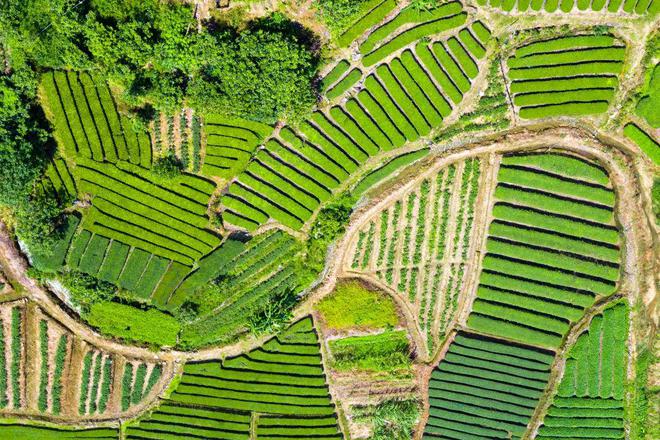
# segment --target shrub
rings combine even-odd
[[[317,308],[321,314],[327,326],[332,329],[343,330],[354,328],[368,329],[373,328],[383,328],[398,325],[398,315],[394,302],[385,294],[375,290],[368,289],[360,283],[354,281],[338,284],[334,292],[319,302]]]

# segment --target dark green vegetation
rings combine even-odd
[[[645,153],[654,164],[659,165],[660,163],[660,144],[650,135],[633,123],[628,123],[624,128],[624,134],[636,144],[638,145],[641,150]]]
[[[382,292],[365,287],[362,283],[354,281],[339,284],[334,291],[320,302],[317,307],[322,316],[325,325],[331,329],[340,330],[357,328],[362,329],[378,329],[398,325],[398,317],[396,307],[392,299]]]
[[[568,356],[564,373],[557,393],[539,431],[538,439],[574,438],[576,430],[582,436],[594,439],[605,438],[624,438],[624,398],[628,361],[627,349],[628,323],[628,308],[626,303],[619,303],[592,318],[588,331],[580,335]]]
[[[606,172],[597,165],[574,156],[530,153],[503,157],[499,171],[493,211],[494,218],[489,227],[489,234],[477,296],[468,321],[468,326],[479,331],[549,348],[558,347],[571,324],[577,321],[596,300],[614,293],[619,279],[620,237],[614,221],[613,207],[615,198]]]
[[[650,81],[644,95],[642,97],[639,101],[636,108],[636,112],[641,116],[654,128],[660,128],[660,117],[658,114],[657,109],[660,104],[660,64],[656,64],[652,70]]]
[[[237,357],[224,360],[185,364],[183,377],[173,393],[152,413],[127,429],[127,438],[132,439],[181,437],[230,440],[250,438],[250,430],[255,429],[259,438],[316,439],[340,439],[334,406],[330,399],[321,362],[318,341],[310,318],[305,318],[256,349]]]
[[[572,35],[543,41],[536,41],[517,48],[514,56],[508,59],[508,77],[511,82],[510,89],[513,96],[513,103],[518,107],[521,118],[530,119],[562,115],[573,116],[587,115],[606,111],[618,85],[618,77],[622,68],[626,48],[611,35]]]
[[[430,410],[429,417],[424,433],[425,438],[463,438],[516,439],[521,438],[545,388],[554,354],[551,352],[511,343],[501,340],[459,331],[440,365],[433,371],[429,385]]]
[[[357,421],[368,423],[373,426],[373,432],[371,440],[409,440],[413,434],[413,430],[418,422],[421,409],[419,402],[412,400],[387,400],[379,404],[362,407],[353,407],[352,411]]]
[[[329,340],[329,345],[332,358],[332,367],[338,371],[346,371],[374,373],[379,375],[384,374],[400,377],[410,376],[412,372],[412,364],[408,339],[405,331],[386,331],[382,333]]]

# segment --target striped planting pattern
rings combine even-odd
[[[75,336],[71,330],[52,318],[35,303],[22,299],[0,304],[0,412],[8,411],[15,415],[41,413],[47,415],[67,417],[78,417],[82,420],[115,417],[141,403],[153,389],[160,389],[164,384],[161,379],[164,365],[137,359],[126,359],[123,355],[99,349]],[[123,383],[116,383],[115,378],[122,375],[126,365],[141,365],[146,376],[141,380],[134,380]],[[125,407],[119,404],[119,396],[133,390],[132,398]],[[4,433],[0,424],[0,436]]]
[[[317,337],[311,320],[308,316],[260,347],[242,355],[222,361],[211,361],[190,363],[185,366],[181,382],[170,396],[158,409],[127,430],[127,439],[199,438],[208,439],[239,440],[251,438],[250,431],[254,429],[259,439],[319,439],[328,440],[341,439],[334,406],[330,398],[322,365]]]
[[[43,75],[41,84],[53,117],[56,137],[61,142],[68,157],[80,156],[98,161],[105,161],[114,163],[118,161],[127,161],[145,168],[152,167],[152,150],[151,141],[146,131],[136,131],[128,117],[119,113],[110,90],[105,82],[85,72],[50,71]]]
[[[173,294],[167,304],[168,309],[181,306],[188,298],[200,305],[196,319],[184,326],[180,339],[181,343],[196,346],[228,340],[246,329],[248,317],[279,293],[299,288],[296,275],[296,257],[300,249],[294,238],[279,229],[255,237],[244,246],[228,240],[222,246],[200,262],[200,268],[189,276]],[[216,287],[211,295],[204,287],[213,280]],[[199,273],[203,268],[205,273]]]
[[[127,245],[138,247],[153,254],[188,265],[209,252],[221,241],[214,233],[206,229],[208,223],[207,206],[209,198],[215,187],[213,183],[191,175],[182,175],[166,185],[159,184],[130,163],[102,164],[79,157],[76,171],[79,181],[79,190],[93,195],[92,207],[83,220],[83,227],[90,231],[122,242]]]
[[[449,115],[469,89],[478,72],[477,62],[483,58],[490,33],[479,21],[457,30],[453,36],[434,42],[422,41],[404,50],[390,62],[378,65],[363,81],[361,89],[327,111],[318,111],[296,128],[284,127],[259,150],[244,172],[232,183],[227,194],[222,197],[223,218],[228,223],[252,230],[271,219],[293,229],[300,229],[322,203],[369,158],[383,151],[388,151],[428,135]],[[458,3],[450,3],[449,8],[455,8]]]
[[[607,110],[618,85],[618,76],[622,69],[626,48],[613,37],[608,35],[576,35],[556,38],[551,40],[537,41],[519,47],[511,58],[507,61],[511,95],[522,119],[531,119],[558,116],[578,116],[602,113]]]
[[[548,0],[476,0],[480,6],[489,6],[493,8],[497,8],[507,12],[521,12],[539,11],[563,13],[568,13],[582,11],[591,11],[607,13],[624,13],[638,15],[648,14],[650,16],[657,14],[660,9],[660,0],[654,0]]]
[[[574,156],[533,153],[505,156],[500,166],[491,223],[477,296],[467,323],[470,328],[487,333],[549,348],[557,348],[570,327],[596,299],[614,294],[619,279],[620,239],[614,220],[614,195],[606,172],[594,164]]]
[[[553,353],[496,339],[459,331],[444,358],[433,372],[429,384],[429,417],[424,430],[424,438],[485,439],[520,439],[525,432],[528,424],[542,394],[549,376]]]
[[[536,438],[541,440],[572,438],[579,432],[579,437],[592,439],[607,438],[624,438],[624,386],[627,374],[627,363],[628,308],[626,303],[618,303],[593,318],[587,331],[580,335],[568,355],[564,372],[557,394],[545,418]]]
[[[452,164],[438,171],[436,175],[425,179],[380,210],[358,230],[352,245],[348,270],[361,273],[379,280],[397,292],[411,307],[416,313],[420,332],[426,336],[428,352],[432,352],[439,339],[452,323],[465,280],[465,271],[469,258],[470,240],[481,171],[479,159],[470,159]]]
[[[209,176],[215,176],[229,178],[242,171],[256,148],[272,131],[272,127],[260,123],[239,119],[225,119],[215,115],[205,117],[203,128],[206,136],[206,146],[202,169],[202,173]]]

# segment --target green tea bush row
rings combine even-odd
[[[122,411],[126,411],[130,407],[131,401],[132,392],[132,388],[134,369],[133,364],[129,363],[125,363],[124,372],[122,379],[122,388],[121,405]]]
[[[390,105],[391,101],[383,101],[377,100],[378,96],[387,97],[381,93],[382,88],[371,74],[365,81],[365,85],[370,85],[377,89],[364,90],[360,91],[357,96],[357,100],[360,104],[360,108],[366,110],[370,116],[382,132],[386,135],[391,146],[386,143],[384,148],[386,151],[404,144],[406,140],[406,127],[400,127],[394,118],[390,119],[390,114],[397,118],[400,114],[396,108]],[[391,110],[396,110],[397,113],[390,113]]]
[[[460,26],[465,23],[467,16],[466,12],[461,12],[462,8],[459,3],[449,3],[437,9],[439,12],[442,8],[442,15],[435,20],[423,23],[403,31],[376,49],[370,52],[362,58],[365,66],[370,66],[380,61],[396,51],[409,44],[424,37],[446,31]],[[361,51],[365,50],[361,45]]]
[[[566,36],[539,42],[533,42],[518,48],[515,54],[507,60],[514,104],[519,108],[520,117],[526,119],[540,118],[565,115],[570,117],[600,113],[606,111],[618,85],[617,76],[621,69],[626,49],[609,35],[585,35],[583,36]],[[589,76],[589,82],[577,75]]]
[[[208,428],[206,420],[213,420],[216,433],[224,438],[248,435],[251,412],[261,412],[257,428],[262,422],[266,430],[282,434],[299,431],[303,429],[313,432],[323,432],[324,437],[339,436],[334,408],[330,399],[321,364],[318,341],[309,318],[305,318],[259,348],[239,356],[222,361],[209,361],[186,364],[181,382],[167,400],[155,411],[127,429],[127,438],[149,436],[165,432],[182,435],[204,436]],[[264,418],[286,416],[287,423],[265,422]],[[185,421],[186,429],[182,432],[180,420]]]
[[[351,64],[346,60],[341,60],[323,77],[320,84],[320,88],[322,92],[327,92],[333,84],[334,84],[347,73]]]
[[[337,38],[337,42],[340,47],[347,46],[367,30],[379,23],[396,7],[397,3],[395,0],[372,0],[371,3],[375,6],[367,13],[354,23]]]
[[[387,254],[387,267],[393,267],[396,253],[396,248],[398,241],[400,233],[398,226],[402,207],[401,201],[396,201],[394,207],[393,212],[392,223],[393,231],[389,242]],[[392,277],[389,271],[386,277],[388,283],[392,284]]]
[[[624,134],[636,144],[640,147],[640,148],[651,160],[656,165],[660,164],[660,144],[651,136],[633,123],[628,123],[624,128]]]
[[[398,82],[395,74],[388,65],[383,64],[376,69],[376,73],[380,79],[386,91],[394,102],[396,102],[411,123],[415,131],[415,138],[428,134],[431,128],[414,101],[409,97]]]
[[[48,349],[48,324],[46,320],[42,319],[39,323],[39,340],[41,360],[39,390],[38,405],[39,411],[44,412],[48,409],[48,381],[50,365],[49,366]]]
[[[400,58],[395,58],[390,64],[390,68],[392,73],[396,78],[401,87],[411,99],[413,103],[417,108],[421,114],[424,120],[430,128],[440,125],[442,121],[442,117],[432,103],[427,97],[424,91],[406,69],[402,63]],[[398,101],[401,102],[399,97]],[[403,108],[409,109],[404,106]]]
[[[7,393],[8,389],[7,366],[7,361],[5,348],[4,329],[2,321],[0,321],[0,408],[6,408],[9,402]]]
[[[326,96],[330,101],[344,94],[348,90],[356,84],[362,76],[362,71],[358,68],[354,68],[339,81],[330,89],[326,92]]]
[[[442,94],[439,89],[437,89],[427,71],[421,66],[419,61],[415,57],[411,50],[405,50],[400,57],[401,62],[407,72],[414,80],[423,93],[425,93],[436,112],[440,115],[440,120],[434,115],[434,125],[439,125],[442,118],[446,117],[450,114],[452,110],[451,106],[447,100]]]
[[[582,180],[604,186],[609,186],[609,178],[606,171],[598,165],[573,156],[558,154],[513,154],[502,157],[502,164],[533,168],[537,168],[552,174],[561,175],[569,178]]]
[[[87,402],[89,391],[89,384],[91,373],[93,356],[94,352],[89,350],[85,355],[83,362],[83,367],[82,371],[80,387],[79,410],[79,414],[83,415],[87,413]]]
[[[424,434],[433,437],[448,434],[452,431],[470,432],[491,438],[505,438],[513,435],[520,436],[524,433],[549,377],[552,354],[548,352],[539,352],[530,347],[518,346],[512,351],[505,341],[459,332],[443,360],[433,372],[429,385],[430,408],[428,421]]]

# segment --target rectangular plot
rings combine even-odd
[[[575,77],[541,80],[514,81],[511,85],[509,90],[514,94],[527,93],[552,92],[560,90],[565,91],[598,88],[607,88],[614,89],[618,84],[618,78],[615,76],[597,76]]]
[[[524,68],[546,66],[556,66],[564,64],[568,65],[580,63],[622,61],[625,57],[625,47],[610,47],[608,48],[591,48],[572,50],[547,54],[530,55],[523,58],[512,57],[507,60],[507,65],[511,68]]]
[[[477,297],[492,302],[508,305],[559,317],[569,321],[577,321],[583,316],[584,308],[560,304],[522,294],[511,293],[507,291],[497,290],[481,286],[478,289]]]
[[[578,36],[566,36],[543,41],[534,42],[521,47],[516,50],[516,55],[518,58],[535,54],[562,51],[573,48],[584,47],[610,47],[614,45],[615,41],[614,37],[607,35],[580,35]]]
[[[117,283],[123,288],[127,290],[135,290],[140,278],[144,271],[152,255],[149,253],[134,247],[128,258],[124,269]]]
[[[114,239],[108,250],[107,254],[98,274],[99,278],[111,283],[116,283],[123,268],[130,249],[129,246]]]
[[[75,236],[68,251],[66,258],[67,265],[72,268],[77,268],[90,240],[92,236],[91,232],[87,230],[83,229]]]
[[[510,80],[522,80],[543,79],[545,78],[554,80],[562,77],[569,78],[581,76],[612,75],[618,75],[622,67],[622,62],[618,61],[603,61],[599,62],[589,62],[581,64],[571,65],[569,70],[566,66],[545,66],[529,68],[522,68],[518,69],[514,68],[509,69],[508,74]]]
[[[482,44],[472,35],[468,28],[460,30],[458,36],[461,42],[464,46],[474,58],[479,59],[484,58],[486,51]],[[476,22],[473,26],[473,30],[475,28]]]
[[[135,289],[135,293],[140,297],[148,300],[155,288],[165,273],[171,261],[154,255],[150,260],[142,276]]]

